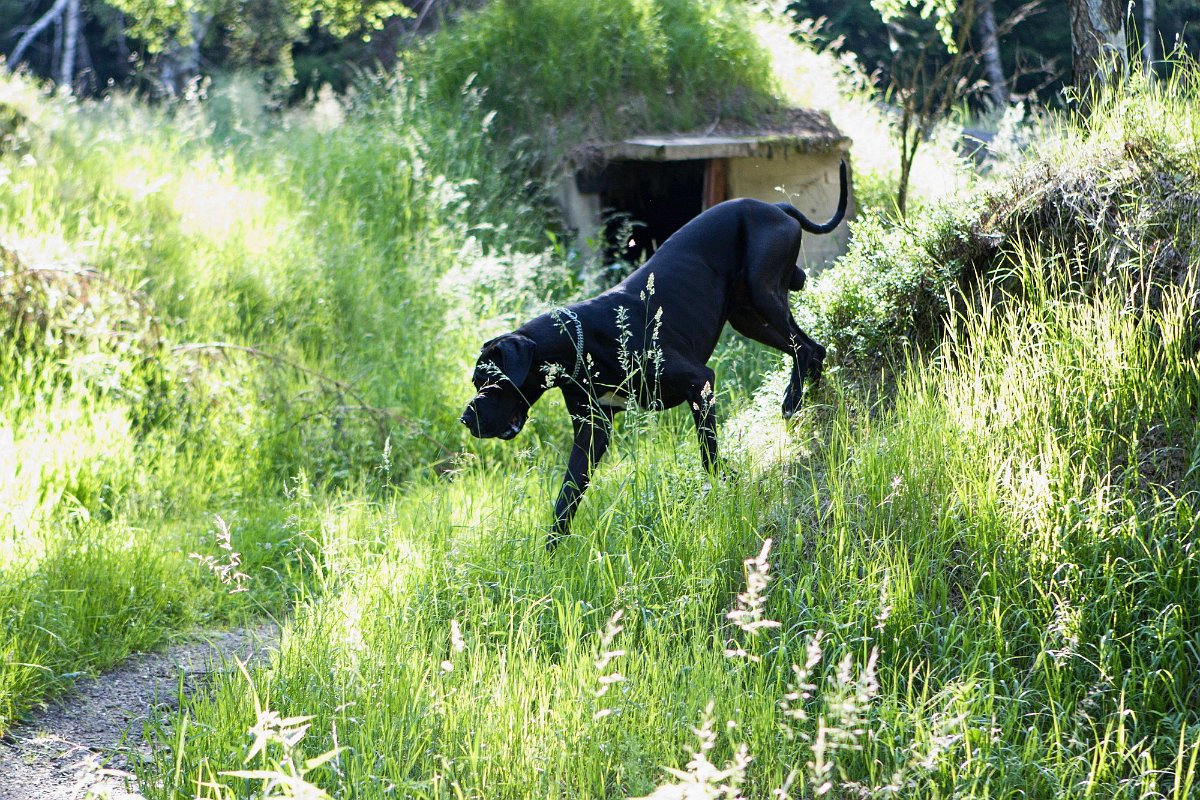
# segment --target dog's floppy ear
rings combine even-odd
[[[515,386],[521,386],[526,379],[532,366],[535,347],[534,341],[520,334],[509,333],[487,341],[483,345],[476,370],[476,375],[480,376],[480,368],[491,371],[491,379],[495,378],[494,369],[498,369]],[[475,381],[488,380],[487,377],[476,377]]]
[[[511,334],[501,338],[496,344],[499,354],[499,366],[506,377],[516,386],[520,386],[525,382],[532,367],[535,345],[533,341],[527,337],[519,334]]]

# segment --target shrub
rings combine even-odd
[[[1133,76],[1120,90],[1098,101],[1087,120],[1057,119],[1045,127],[1035,153],[988,186],[901,224],[870,215],[855,224],[851,250],[817,282],[805,308],[814,330],[834,344],[844,362],[872,361],[893,355],[909,343],[925,349],[940,342],[946,312],[965,303],[994,303],[1004,294],[1020,295],[1020,280],[994,280],[1017,274],[1015,254],[1035,244],[1048,254],[1040,266],[1059,289],[1098,287],[1119,277],[1143,283],[1151,302],[1162,286],[1181,283],[1200,252],[1200,150],[1195,133],[1200,128],[1194,67],[1171,81],[1151,83]],[[986,297],[978,289],[988,285]]]
[[[694,0],[521,0],[487,5],[440,32],[408,59],[407,69],[415,76],[428,76],[435,96],[449,101],[471,85],[485,88],[487,106],[496,111],[501,129],[509,133],[537,131],[533,136],[560,150],[587,136],[602,136],[631,129],[688,129],[714,120],[749,119],[777,105],[769,59],[751,31],[749,11],[729,1],[701,2]]]

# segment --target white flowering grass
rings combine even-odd
[[[962,321],[953,345],[903,379],[892,404],[806,406],[810,456],[787,467],[748,468],[707,485],[686,413],[636,413],[626,420],[577,517],[574,533],[548,558],[541,545],[566,440],[548,437],[507,464],[494,457],[462,460],[451,480],[432,479],[368,507],[353,497],[320,501],[326,546],[315,567],[329,576],[326,593],[301,605],[291,643],[273,666],[252,676],[283,716],[309,716],[308,758],[345,746],[339,758],[306,778],[332,795],[352,789],[363,796],[612,797],[934,797],[953,790],[963,797],[1069,795],[1082,785],[1113,797],[1182,797],[1194,790],[1200,737],[1186,680],[1198,582],[1197,519],[1172,449],[1154,431],[1182,420],[1200,391],[1175,323],[1187,293],[1167,296],[1162,309],[1129,316],[1129,298],[1116,285],[1098,300],[1064,296]],[[211,694],[188,705],[189,725],[170,753],[186,776],[235,767],[243,756],[236,745],[249,710],[235,683],[218,681]],[[1091,326],[1106,332],[1116,364],[1096,364]],[[358,636],[350,653],[341,622],[352,598]],[[160,797],[186,797],[186,781],[165,784]],[[1004,392],[1004,405],[991,410],[978,400]],[[1015,348],[1033,329],[1040,346]],[[1064,373],[1077,383],[1059,394]]]
[[[169,337],[268,346],[305,370],[329,372],[399,423],[386,432],[354,426],[348,401],[261,361],[242,363],[227,351],[177,366],[186,381],[158,407],[108,382],[62,381],[64,359],[5,356],[1,428],[7,509],[0,513],[0,725],[72,682],[187,627],[235,622],[259,607],[284,615],[280,652],[249,674],[218,674],[158,724],[155,752],[139,769],[142,791],[155,800],[301,795],[358,798],[882,797],[1171,797],[1195,795],[1200,742],[1196,695],[1200,579],[1194,287],[1141,295],[1119,281],[1088,287],[1039,282],[1044,266],[1074,257],[1011,244],[1017,293],[986,287],[1001,304],[962,312],[942,349],[902,366],[887,397],[867,397],[836,369],[793,422],[770,431],[786,439],[771,458],[734,457],[736,470],[712,481],[700,466],[689,410],[624,415],[572,529],[552,557],[543,549],[551,505],[572,440],[559,400],[546,398],[516,443],[474,442],[455,420],[470,391],[467,374],[485,332],[546,298],[525,295],[463,309],[464,287],[439,279],[464,250],[483,261],[465,266],[546,290],[533,274],[559,257],[521,191],[499,182],[479,117],[444,119],[412,89],[361,107],[343,123],[251,136],[229,120],[212,120],[190,108],[175,120],[119,100],[59,131],[32,162],[1,155],[0,229],[32,228],[87,251],[98,268],[153,295]],[[223,166],[205,185],[225,194],[286,239],[238,257],[182,224],[176,164]],[[723,441],[757,450],[755,419],[777,418],[780,387],[760,386],[763,354],[726,341],[714,360]],[[133,148],[149,180],[138,193],[110,182]],[[175,158],[210,146],[235,148],[231,159]],[[220,574],[245,573],[247,591],[231,594]],[[554,304],[569,302],[569,282],[552,292]]]

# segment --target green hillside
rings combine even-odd
[[[1130,79],[1079,118],[1047,116],[1026,132],[1025,146],[958,193],[930,192],[903,224],[869,208],[854,225],[850,253],[793,298],[806,328],[832,348],[824,386],[789,424],[779,419],[782,357],[729,335],[714,357],[728,475],[704,474],[688,413],[626,413],[568,537],[552,556],[542,546],[571,433],[561,401],[547,396],[516,442],[474,441],[458,423],[479,344],[539,312],[582,296],[589,266],[562,230],[539,178],[566,136],[624,124],[672,125],[797,103],[797,78],[781,66],[821,65],[833,119],[862,126],[855,148],[889,148],[887,123],[836,57],[792,44],[770,54],[750,12],[733,3],[563,3],[529,0],[529,29],[512,29],[511,3],[497,2],[427,40],[394,74],[361,77],[352,94],[270,112],[250,80],[227,76],[201,97],[153,106],[121,95],[84,103],[5,77],[0,100],[19,112],[0,159],[0,732],[86,675],[196,629],[274,617],[284,624],[280,649],[267,665],[220,674],[154,727],[157,752],[138,772],[148,798],[323,797],[1193,797],[1200,765],[1200,550],[1196,266],[1200,253],[1200,71],[1181,63],[1171,81]],[[878,202],[893,181],[886,150],[856,155],[856,174]],[[547,46],[561,19],[572,47]],[[546,79],[520,79],[526,63],[543,63]],[[647,82],[672,92],[635,94]]]

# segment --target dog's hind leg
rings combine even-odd
[[[801,243],[801,230],[791,218],[785,221],[777,219],[762,220],[747,243],[744,259],[746,302],[731,311],[729,322],[739,333],[790,355],[793,359],[792,375],[783,400],[783,416],[790,419],[798,409],[803,397],[803,382],[807,377],[816,385],[819,381],[826,349],[802,331],[792,315],[788,300],[789,291],[801,291],[806,281],[806,273],[797,264]]]
[[[584,399],[567,397],[567,407],[570,414],[574,431],[574,440],[565,476],[555,506],[555,525],[547,537],[546,548],[553,551],[561,537],[569,533],[570,523],[590,482],[590,469],[604,456],[609,444],[614,411]]]
[[[797,265],[794,269],[790,278],[788,287],[789,291],[796,292],[803,290],[806,283],[807,277],[806,273],[802,268]]]
[[[782,405],[783,417],[790,419],[798,410],[803,398],[803,382],[805,378],[811,379],[814,387],[819,383],[826,349],[806,334],[795,321],[789,309],[782,302],[765,314],[758,309],[741,309],[731,314],[729,321],[732,327],[744,336],[781,351],[791,356],[793,360],[790,382],[784,396]]]

